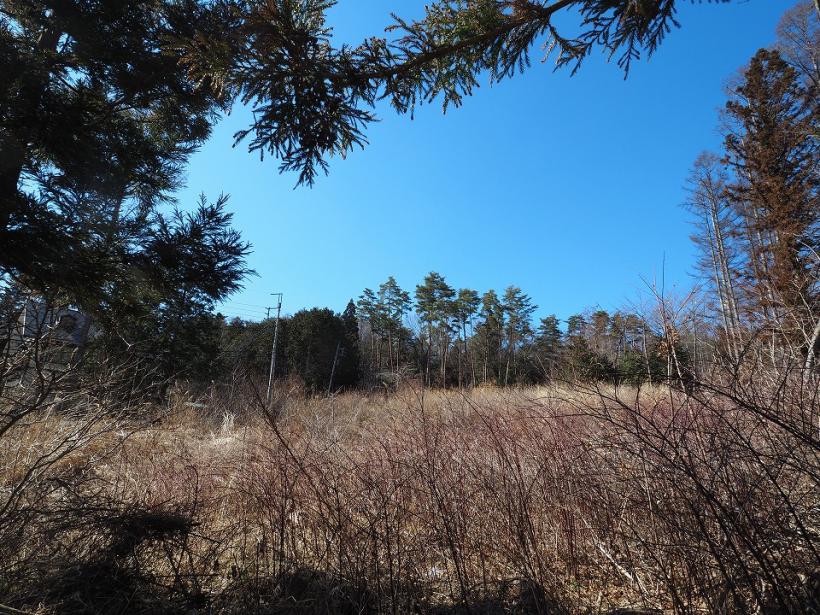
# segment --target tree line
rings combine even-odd
[[[668,381],[673,375],[664,336],[653,317],[620,311],[591,310],[570,316],[563,324],[555,314],[533,321],[536,304],[519,287],[509,286],[500,294],[493,290],[481,294],[471,289],[455,289],[438,272],[430,272],[411,293],[401,288],[392,276],[375,289],[367,288],[339,314],[327,308],[302,310],[281,320],[276,377],[298,376],[313,392],[335,391],[342,388],[394,386],[409,379],[431,387],[505,386],[544,383],[560,379],[598,380],[636,384]],[[237,318],[222,321],[219,355],[207,364],[219,366],[218,372],[233,378],[255,374],[258,380],[266,375],[271,356],[274,321],[251,322]],[[700,357],[696,329],[679,332],[675,342],[678,356],[688,373],[695,368],[694,359]]]

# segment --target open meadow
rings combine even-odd
[[[53,406],[35,412],[0,438],[3,498],[0,602],[34,613],[538,613],[679,612],[817,612],[819,525],[818,392],[792,381],[732,390],[701,388],[688,395],[663,387],[563,386],[426,392],[409,385],[392,394],[351,393],[312,399],[281,382],[271,409],[265,412],[251,394],[222,398],[215,393],[192,399],[177,390],[168,408],[124,407],[119,415]]]

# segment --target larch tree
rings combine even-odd
[[[705,279],[710,281],[710,287],[717,301],[717,312],[726,352],[732,361],[739,360],[741,349],[741,312],[736,279],[736,272],[739,265],[735,236],[738,222],[735,209],[727,191],[728,175],[715,154],[704,153],[696,160],[688,181],[689,196],[686,204],[695,217],[695,233],[691,236],[701,254],[698,267]]]
[[[777,27],[777,41],[775,47],[785,61],[789,63],[797,72],[799,77],[803,80],[808,92],[815,95],[820,87],[820,10],[811,4],[809,0],[805,0],[786,11]]]
[[[724,139],[725,161],[735,176],[728,188],[742,222],[748,253],[747,278],[765,318],[763,327],[773,332],[772,340],[779,335],[790,353],[795,343],[813,354],[816,340],[811,339],[817,313],[818,290],[816,286],[817,255],[820,250],[817,233],[820,223],[820,144],[814,136],[820,117],[820,105],[816,98],[808,97],[795,70],[775,51],[761,49],[755,54],[726,106],[729,128]]]

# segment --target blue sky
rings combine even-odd
[[[339,311],[366,287],[375,288],[391,274],[410,293],[429,270],[441,272],[452,286],[501,290],[512,283],[523,288],[539,307],[536,317],[556,312],[562,319],[587,307],[618,308],[634,300],[643,287],[642,279],[665,274],[667,288],[689,289],[695,257],[687,214],[682,208],[687,172],[700,150],[718,148],[717,111],[724,103],[724,84],[759,47],[771,45],[779,16],[796,2],[789,0],[737,0],[729,4],[680,3],[681,29],[673,31],[653,58],[635,64],[628,79],[601,55],[592,57],[573,78],[565,71],[556,73],[535,54],[531,70],[490,88],[486,83],[460,107],[443,114],[438,104],[418,108],[414,119],[379,109],[381,121],[368,128],[369,146],[344,160],[332,159],[329,177],[320,177],[313,188],[295,187],[296,175],[277,173],[278,161],[248,153],[242,145],[232,149],[232,133],[249,122],[249,112],[239,107],[218,125],[211,139],[190,161],[186,188],[179,193],[180,206],[190,206],[201,191],[213,199],[221,192],[230,193],[235,225],[254,248],[248,262],[259,274],[221,308],[224,313],[254,318],[272,302],[269,292],[284,292],[284,313],[318,305]],[[404,16],[417,15],[425,3],[405,1],[391,5],[375,0],[341,0],[329,17],[338,39],[351,42],[382,31],[392,9]]]

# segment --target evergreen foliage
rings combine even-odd
[[[287,320],[284,348],[288,373],[298,375],[311,392],[317,393],[336,390],[356,383],[358,367],[357,363],[358,355],[343,317],[326,308],[314,308],[309,310],[300,310]]]
[[[223,196],[213,203],[208,203],[203,194],[194,212],[186,213],[176,210],[169,216],[157,215],[148,227],[141,243],[132,245],[121,253],[116,275],[101,289],[94,301],[79,304],[96,318],[102,333],[93,342],[109,352],[132,351],[155,358],[153,368],[166,379],[175,376],[201,377],[211,369],[207,366],[217,358],[219,319],[214,316],[214,307],[239,287],[242,279],[251,274],[244,261],[249,247],[231,226],[231,214],[225,211],[227,197]]]

